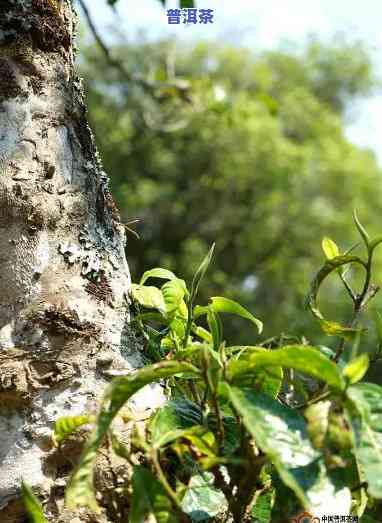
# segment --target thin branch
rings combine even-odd
[[[355,294],[352,289],[345,277],[346,276],[342,273],[339,273],[341,281],[342,281],[349,295],[353,302],[354,302],[356,298]]]
[[[169,483],[161,467],[158,457],[158,451],[155,449],[153,449],[151,455],[152,462],[153,464],[159,480],[167,494],[173,503],[173,504],[180,514],[183,514],[182,506],[176,494]]]
[[[349,324],[349,328],[355,328],[358,322],[360,316],[368,302],[376,295],[379,290],[379,287],[375,285],[370,283],[371,279],[372,266],[373,254],[373,250],[368,248],[368,257],[366,265],[366,275],[364,285],[362,290],[360,294],[353,297],[353,312],[351,320]],[[331,359],[337,364],[344,350],[345,346],[345,338],[342,339],[336,351],[334,358]]]
[[[104,41],[95,25],[89,10],[84,0],[77,0],[83,12],[89,27],[97,43],[102,51],[110,66],[119,71],[126,81],[138,84],[147,90],[152,91],[158,89],[174,89],[183,94],[190,90],[190,83],[184,79],[175,79],[169,82],[163,82],[151,80],[140,74],[130,72],[126,67],[123,62],[113,57],[109,48]]]

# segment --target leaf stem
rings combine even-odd
[[[295,408],[298,410],[305,408],[311,405],[323,400],[327,398],[331,395],[331,391],[324,391],[323,393],[301,404],[296,406]]]
[[[158,478],[164,489],[176,508],[183,514],[182,506],[176,494],[169,483],[163,471],[158,458],[158,452],[156,449],[152,449],[151,456],[152,462],[158,476]]]
[[[212,401],[218,424],[218,432],[219,446],[219,450],[222,451],[224,443],[225,435],[223,420],[220,409],[218,399],[216,394],[213,394],[212,399]]]
[[[375,295],[378,291],[379,287],[370,284],[371,278],[372,263],[373,253],[373,249],[368,247],[368,258],[365,265],[366,273],[364,285],[360,294],[356,295],[351,291],[351,297],[353,301],[353,314],[348,326],[351,328],[355,327],[359,319],[361,313],[366,305]],[[345,338],[342,338],[340,343],[333,358],[334,362],[337,364],[344,350],[345,344]],[[350,287],[346,287],[349,293]],[[345,284],[345,280],[341,277],[342,280]]]

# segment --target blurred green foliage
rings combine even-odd
[[[152,44],[114,46],[113,51],[131,71],[145,74],[149,78],[166,81],[176,77],[187,78],[192,83],[189,91],[176,92],[170,88],[149,91],[127,82],[111,67],[93,46],[83,51],[82,70],[87,86],[90,118],[111,184],[124,221],[138,218],[140,241],[128,234],[127,254],[133,277],[154,266],[164,266],[190,279],[196,262],[215,240],[217,252],[204,295],[223,295],[240,301],[265,322],[267,336],[281,332],[314,335],[316,324],[304,309],[304,298],[315,270],[324,260],[320,245],[322,236],[331,236],[343,251],[357,241],[350,210],[355,206],[363,222],[373,234],[382,208],[381,171],[372,152],[351,144],[345,134],[346,108],[355,100],[371,93],[377,85],[369,55],[361,44],[341,41],[326,46],[313,39],[302,51],[270,51],[253,54],[247,50],[223,45],[201,43],[192,48],[172,41]],[[335,282],[326,288],[327,301],[321,306],[341,322],[348,313],[339,298],[339,286]],[[230,329],[246,343],[245,335],[234,322]],[[377,262],[376,272],[381,274],[382,264]]]

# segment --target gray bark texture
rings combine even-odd
[[[74,72],[73,42],[75,18],[70,0],[1,0],[0,5],[0,522],[18,523],[26,520],[18,495],[22,478],[38,491],[45,503],[50,522],[110,521],[106,511],[95,519],[85,511],[69,514],[62,506],[63,485],[81,449],[75,448],[58,449],[53,446],[51,436],[54,421],[61,416],[95,411],[98,398],[113,373],[138,367],[143,363],[139,345],[129,329],[128,295],[130,279],[124,251],[125,232],[107,186],[107,177],[102,169],[87,121],[81,84]],[[161,393],[146,389],[135,400],[135,409],[142,411],[160,400]]]

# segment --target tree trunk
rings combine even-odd
[[[135,368],[141,364],[141,355],[134,336],[129,330],[128,295],[130,279],[124,252],[124,228],[107,187],[107,178],[101,166],[87,121],[81,84],[74,74],[73,58],[74,15],[70,0],[1,0],[0,7],[0,371],[0,521],[12,523],[24,521],[21,503],[16,501],[22,478],[51,501],[52,522],[71,521],[64,516],[58,499],[62,494],[63,477],[67,475],[74,457],[52,448],[51,431],[54,422],[59,416],[81,414],[95,409],[97,399],[114,370]],[[136,400],[138,409],[144,409],[152,398],[147,392]],[[84,515],[73,521],[88,521]]]

